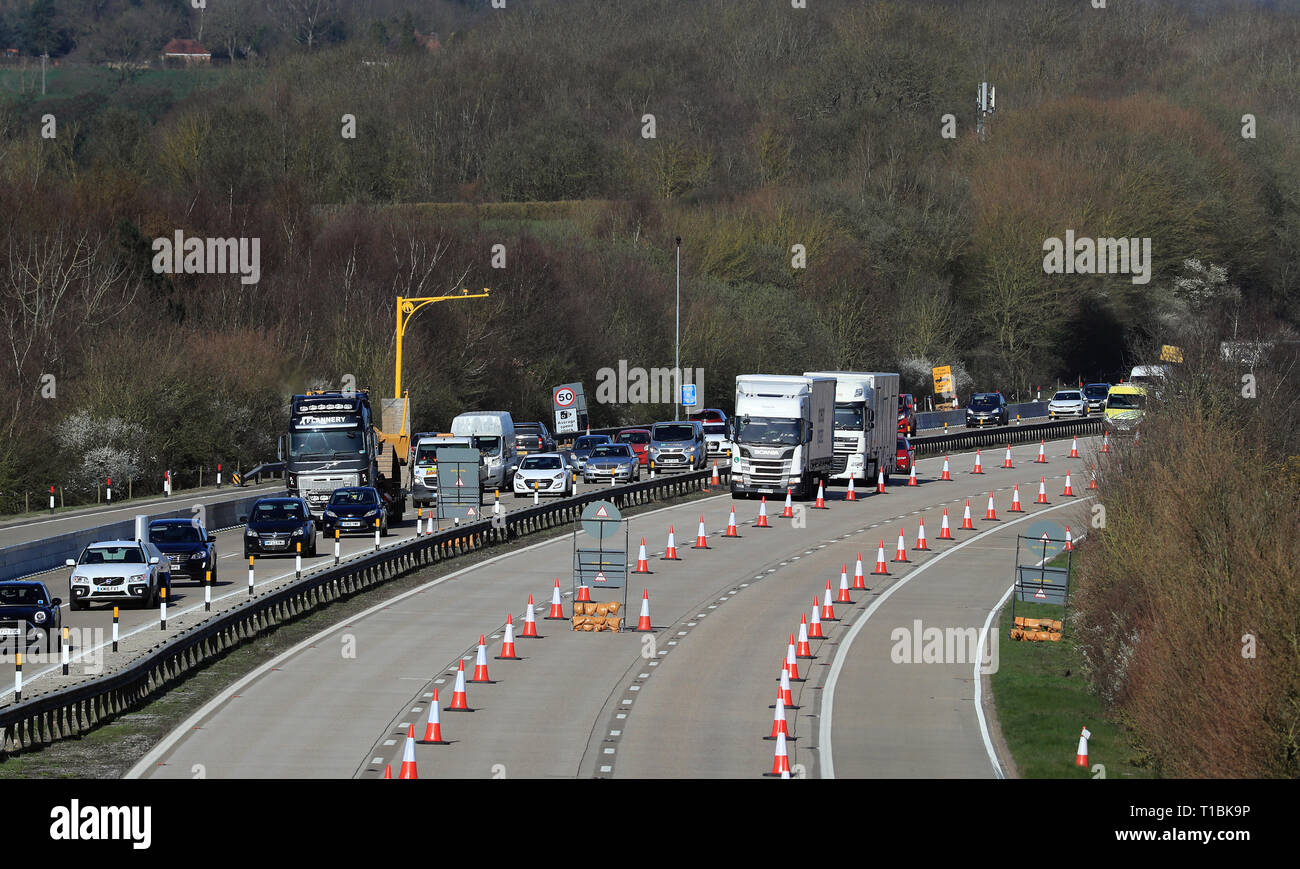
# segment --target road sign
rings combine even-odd
[[[581,513],[581,521],[584,532],[598,540],[603,540],[612,536],[617,532],[619,524],[622,520],[621,512],[612,502],[604,501],[599,501],[588,504]]]
[[[553,395],[554,404],[557,409],[574,407],[576,400],[576,393],[568,385],[558,387],[554,390]]]
[[[1183,354],[1181,348],[1173,345],[1162,345],[1161,353],[1160,357],[1162,361],[1180,363],[1183,361]]]
[[[951,366],[939,366],[932,369],[934,392],[939,395],[945,395],[954,394],[951,370]]]
[[[579,430],[577,409],[572,408],[564,408],[555,410],[555,432],[558,434],[566,434],[575,433]]]
[[[440,528],[444,520],[453,522],[458,519],[463,523],[473,522],[483,518],[480,507],[482,499],[479,474],[481,459],[478,449],[458,447],[440,447],[436,451],[438,489],[436,515]]]
[[[697,393],[695,384],[681,384],[681,404],[686,407],[694,407],[697,403]]]

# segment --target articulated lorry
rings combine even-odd
[[[735,410],[732,419],[734,451],[732,458],[731,489],[733,494],[784,494],[789,487],[798,498],[811,497],[830,475],[833,467],[833,428],[836,380],[826,377],[754,374],[737,376]]]
[[[898,373],[826,371],[822,372],[805,372],[804,377],[829,377],[835,380],[833,479],[846,483],[851,479],[858,485],[873,485],[882,470],[886,481],[896,466],[896,425],[900,380]]]
[[[285,479],[290,495],[304,498],[314,519],[322,521],[324,508],[337,488],[371,485],[378,489],[385,502],[390,526],[402,520],[405,503],[402,474],[405,467],[406,450],[393,447],[395,436],[383,434],[374,422],[368,393],[360,390],[348,392],[311,392],[291,398],[289,429],[279,440],[279,456],[285,463]],[[400,430],[405,430],[406,423],[403,419]]]

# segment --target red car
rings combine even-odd
[[[648,465],[648,447],[650,440],[650,433],[648,429],[636,428],[620,430],[614,437],[614,443],[625,443],[629,445],[637,457],[639,465]]]
[[[899,405],[898,432],[905,435],[916,436],[915,402],[912,395],[904,393],[899,395]]]
[[[910,474],[914,458],[914,451],[907,437],[899,436],[896,441],[896,465],[899,472]]]

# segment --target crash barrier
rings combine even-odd
[[[953,410],[916,412],[917,431],[943,427],[945,423],[951,427],[964,426],[966,419],[966,408],[958,408]],[[1048,412],[1047,402],[1034,402],[1008,404],[1008,421],[1010,425],[1015,425],[1018,416],[1022,421],[1047,416]]]
[[[1101,416],[1023,424],[984,430],[976,429],[950,434],[911,438],[910,442],[918,456],[942,455],[951,452],[994,446],[1100,433],[1103,425]]]
[[[0,758],[88,732],[163,692],[191,672],[236,647],[330,603],[349,598],[388,581],[461,555],[510,542],[521,536],[572,525],[589,502],[607,500],[622,508],[707,490],[712,468],[622,485],[504,514],[409,540],[353,558],[340,565],[322,567],[289,584],[248,599],[231,610],[194,625],[162,643],[122,669],[0,709]]]

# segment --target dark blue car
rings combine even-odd
[[[163,553],[168,556],[171,566],[171,574],[174,579],[181,575],[197,582],[205,582],[207,571],[212,571],[212,581],[216,583],[216,562],[215,539],[196,519],[158,519],[149,522],[149,540]]]
[[[341,534],[354,533],[373,533],[378,519],[381,537],[388,534],[388,513],[378,489],[371,487],[347,487],[335,490],[323,513],[322,530],[327,535],[331,535],[336,528]]]
[[[0,644],[21,644],[34,639],[47,639],[61,628],[61,600],[51,596],[44,583],[37,581],[0,581]]]
[[[258,500],[247,517],[239,517],[247,523],[244,536],[244,556],[268,554],[295,555],[300,544],[303,557],[314,557],[317,553],[317,542],[315,526],[305,499],[296,497],[266,497]]]

